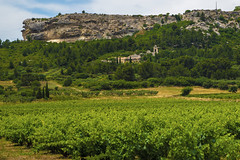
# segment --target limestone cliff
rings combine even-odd
[[[24,30],[22,32],[24,40],[30,39],[52,41],[59,42],[63,41],[72,42],[79,40],[109,39],[114,38],[121,38],[128,35],[132,35],[136,32],[140,30],[148,30],[152,28],[156,23],[162,25],[172,23],[180,20],[184,20],[196,22],[194,24],[188,27],[189,29],[193,28],[198,29],[208,30],[211,26],[215,26],[214,31],[217,33],[220,27],[224,28],[231,27],[239,28],[240,16],[240,12],[227,12],[211,10],[194,10],[192,11],[187,11],[183,14],[175,15],[153,15],[149,16],[133,15],[134,16],[126,15],[116,15],[94,14],[77,14],[79,13],[61,15],[51,18],[36,18],[28,19],[23,22],[24,26]]]

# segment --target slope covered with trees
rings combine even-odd
[[[50,43],[42,41],[0,41],[0,80],[14,80],[19,89],[23,86],[32,86],[34,81],[51,80],[55,80],[63,84],[66,79],[71,80],[70,85],[77,85],[94,90],[128,88],[144,87],[160,85],[175,85],[179,86],[196,85],[211,87],[218,87],[218,80],[224,79],[226,83],[233,84],[238,84],[240,57],[240,31],[235,28],[219,29],[220,36],[211,28],[207,31],[196,29],[185,29],[194,22],[186,21],[179,21],[178,23],[174,23],[162,26],[155,24],[153,29],[142,34],[137,32],[134,36],[119,39],[105,40],[97,40],[86,42],[82,41],[78,41],[74,43]],[[154,56],[150,54],[143,54],[140,63],[122,63],[118,61],[118,57],[129,56],[127,55],[144,53],[148,50],[151,50],[154,45],[159,46],[159,53]],[[94,81],[95,77],[102,80]],[[91,79],[88,82],[84,79]],[[131,83],[125,81],[132,81]],[[131,85],[124,85],[126,83]]]

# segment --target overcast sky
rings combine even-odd
[[[0,0],[0,39],[4,40],[9,39],[11,40],[22,39],[21,31],[23,26],[22,23],[24,19],[31,18],[55,17],[59,13],[63,14],[68,13],[74,13],[76,12],[81,13],[83,9],[88,13],[94,13],[117,14],[130,14],[128,15],[137,14],[147,15],[154,14],[161,14],[168,13],[172,14],[183,13],[188,9],[192,10],[195,9],[215,9],[216,4],[216,0]],[[240,0],[217,0],[218,8],[224,11],[232,11],[236,6],[240,6]]]

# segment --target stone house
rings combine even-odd
[[[159,51],[157,45],[154,45],[153,50],[153,51],[152,53],[149,49],[146,53],[140,53],[139,55],[135,54],[131,55],[127,57],[118,57],[118,62],[120,63],[124,63],[128,62],[137,63],[141,61],[141,55],[148,54],[152,54],[152,56],[154,56],[159,53]]]

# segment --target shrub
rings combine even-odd
[[[4,87],[0,85],[0,89],[4,89]]]
[[[182,89],[181,92],[181,96],[186,96],[190,94],[190,93],[193,89],[190,87],[186,87]]]
[[[221,82],[219,83],[218,84],[218,88],[221,90],[228,90],[228,84],[225,82]]]
[[[238,87],[236,86],[230,86],[229,88],[229,92],[236,93],[238,89]]]
[[[202,86],[205,88],[207,88],[207,89],[212,87],[212,82],[210,81],[205,81],[207,82],[203,82]]]
[[[163,83],[163,79],[159,78],[150,78],[146,81],[148,81],[151,87],[158,86],[162,84]]]
[[[169,77],[165,78],[165,79],[163,83],[163,85],[170,86],[186,86],[193,85],[195,82],[195,80],[191,78],[183,77],[175,78],[177,77]]]
[[[101,83],[101,89],[104,90],[111,90],[112,89],[110,83],[108,82],[103,82],[105,83]]]
[[[3,94],[4,94],[4,87],[0,86],[0,95]]]
[[[41,85],[39,81],[36,80],[31,82],[31,87],[34,88],[39,88]]]
[[[149,82],[144,81],[142,82],[141,83],[141,87],[146,88],[149,86],[148,83]]]
[[[19,91],[19,95],[20,95],[24,97],[31,97],[33,94],[32,90],[24,90],[20,92]]]
[[[95,85],[97,86],[91,86],[90,89],[92,91],[101,91],[102,89],[103,88],[99,85]]]
[[[79,79],[79,78],[84,79],[86,79],[90,76],[88,74],[84,73],[78,73],[74,76]]]
[[[165,79],[163,83],[163,85],[168,86],[172,86],[176,85],[176,78],[174,77],[169,77],[165,78]]]
[[[72,79],[71,78],[67,78],[64,82],[63,86],[70,86],[72,83]]]
[[[128,82],[123,80],[120,80],[112,82],[112,88],[117,89],[130,89],[137,88],[141,85],[137,82]]]

